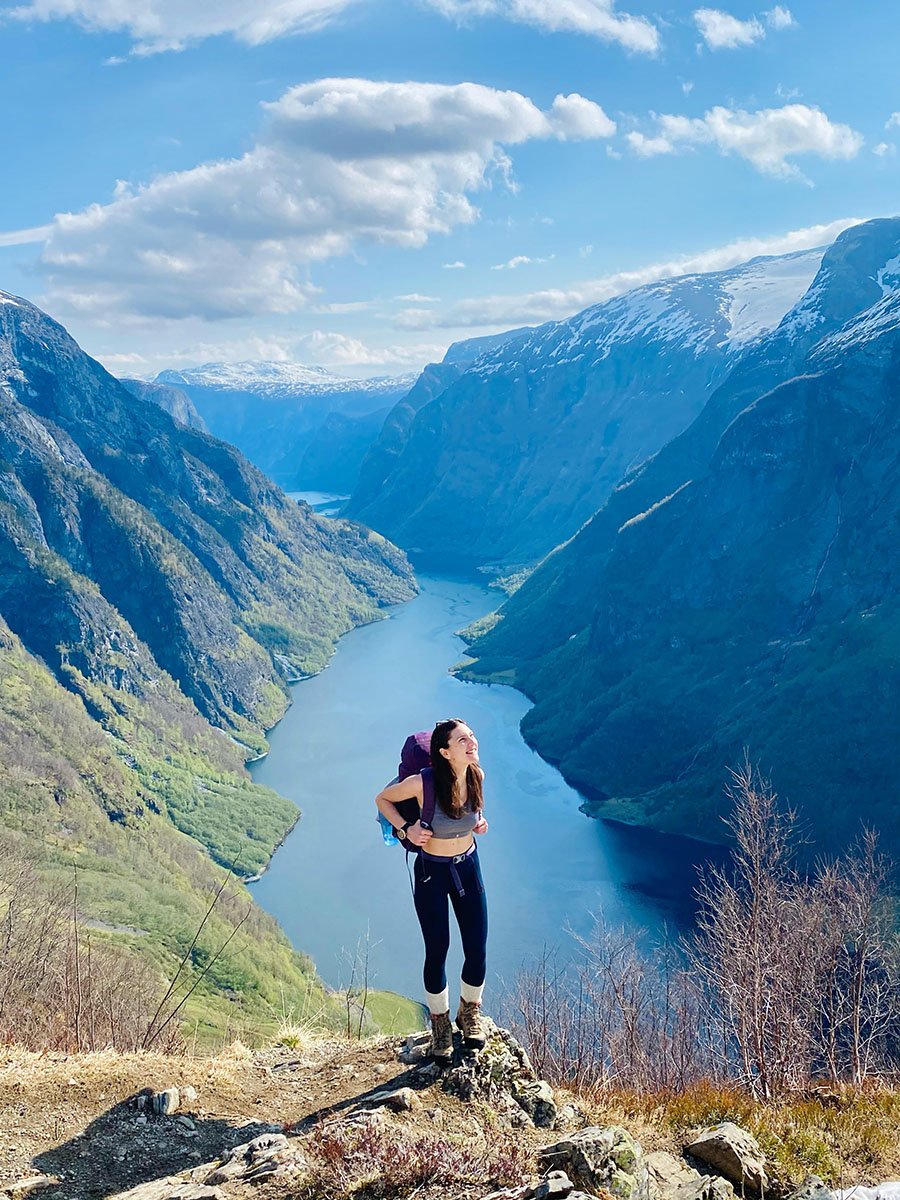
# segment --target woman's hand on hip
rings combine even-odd
[[[486,833],[489,827],[487,820],[482,816],[473,828],[473,832],[478,835]]]
[[[418,821],[407,830],[407,839],[420,848],[426,846],[433,835],[431,830],[424,829]]]

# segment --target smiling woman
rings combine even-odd
[[[479,763],[477,737],[464,721],[454,718],[437,722],[431,737],[431,767],[381,790],[375,803],[405,843],[418,851],[414,869],[414,901],[425,944],[424,987],[432,1024],[431,1057],[446,1064],[454,1053],[445,963],[450,945],[449,904],[453,908],[460,932],[464,953],[457,1024],[468,1048],[479,1049],[485,1045],[485,1033],[480,1014],[486,971],[487,905],[474,834],[486,834],[489,826],[483,815],[483,771]],[[397,805],[414,798],[420,805],[420,819],[404,822]]]

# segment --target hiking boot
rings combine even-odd
[[[449,1011],[442,1014],[431,1014],[432,1037],[429,1049],[429,1054],[436,1062],[449,1063],[453,1054],[453,1034]]]
[[[472,1002],[461,999],[456,1019],[457,1025],[463,1036],[466,1047],[472,1049],[483,1049],[486,1039],[486,1034],[481,1012],[481,1005],[477,1002]]]

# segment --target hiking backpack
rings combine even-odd
[[[431,734],[426,730],[407,736],[402,749],[397,774],[390,784],[399,782],[414,774],[421,774],[423,782],[423,799],[421,810],[418,801],[414,798],[398,802],[396,806],[404,821],[413,822],[419,820],[423,828],[431,829],[435,810],[435,798],[430,751]],[[402,842],[396,837],[394,827],[380,811],[377,818],[381,828],[385,845],[398,845]],[[406,849],[416,851],[420,848],[403,840]]]

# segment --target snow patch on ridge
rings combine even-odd
[[[726,299],[724,314],[729,323],[725,340],[732,346],[742,345],[774,329],[808,290],[820,266],[826,247],[821,247],[808,252],[790,256],[761,260],[747,264],[746,268],[725,279],[723,289]]]
[[[241,362],[213,362],[180,371],[166,370],[158,373],[153,382],[178,386],[188,385],[226,391],[240,391],[265,396],[287,396],[340,393],[396,393],[413,384],[419,374],[414,372],[395,377],[385,376],[357,379],[336,375],[321,367],[292,362],[245,361]]]

